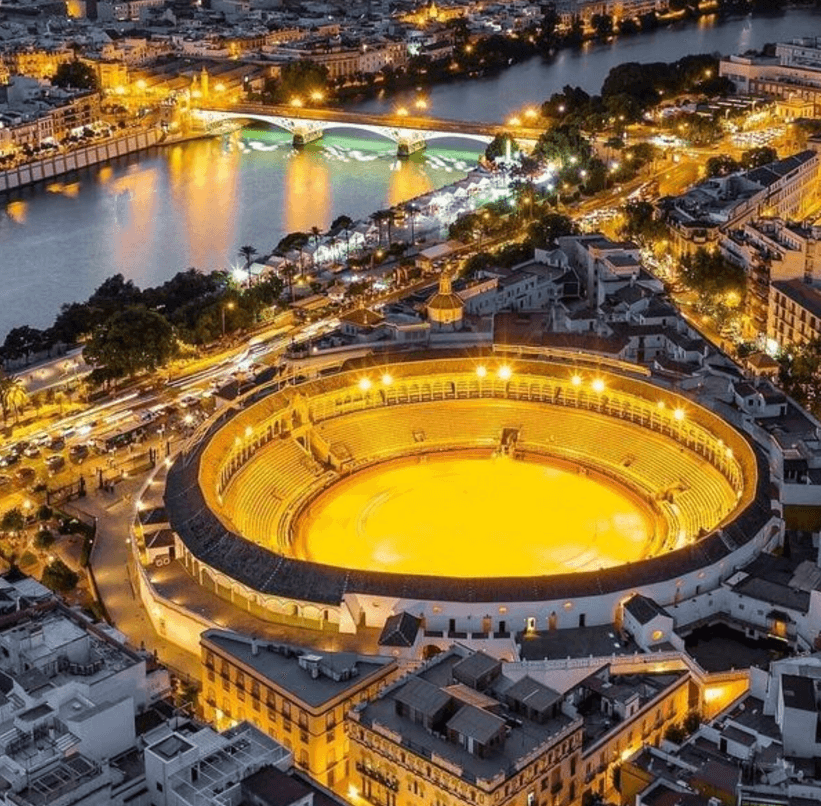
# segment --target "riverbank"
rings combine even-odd
[[[129,133],[103,141],[38,159],[31,160],[4,170],[0,171],[0,196],[9,194],[30,186],[66,177],[74,173],[108,163],[114,160],[146,152],[155,148],[177,145],[211,136],[205,132],[174,137],[169,137],[156,127]]]

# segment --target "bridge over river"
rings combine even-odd
[[[326,130],[334,129],[354,129],[379,135],[396,143],[398,156],[404,157],[426,148],[428,142],[439,139],[456,137],[486,144],[497,134],[510,131],[522,143],[535,142],[541,133],[540,129],[519,126],[512,129],[502,124],[460,121],[405,115],[381,115],[339,110],[256,104],[220,105],[209,103],[193,110],[195,120],[206,130],[216,130],[228,120],[260,120],[292,133],[294,146],[299,147],[322,138]]]

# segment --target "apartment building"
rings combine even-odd
[[[384,691],[378,698],[349,712],[347,723],[351,746],[351,794],[382,806],[416,806],[420,804],[493,804],[497,806],[564,806],[580,802],[582,718],[568,713],[559,693],[525,675],[517,681],[504,674],[504,663],[488,655],[455,645]]]
[[[807,282],[801,278],[772,282],[769,289],[769,304],[767,324],[767,337],[775,347],[784,348],[790,345],[800,345],[821,338],[821,282]]]
[[[397,662],[390,658],[363,656],[352,653],[314,652],[291,646],[262,642],[237,633],[208,629],[201,636],[204,713],[206,719],[221,728],[247,719],[293,752],[296,765],[320,783],[330,788],[338,787],[348,776],[348,741],[343,726],[346,712],[355,705],[372,699],[397,673]]]

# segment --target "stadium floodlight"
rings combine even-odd
[[[512,372],[511,368],[507,365],[502,365],[498,371],[498,377],[502,380],[508,380],[512,376]]]
[[[604,391],[605,385],[604,381],[600,378],[596,378],[592,383],[592,387],[595,392],[600,393]]]
[[[364,377],[359,380],[358,386],[360,390],[364,391],[368,391],[371,387],[371,382],[369,378]]]

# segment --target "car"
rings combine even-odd
[[[181,408],[188,408],[195,405],[199,402],[197,398],[191,395],[185,395],[178,400],[177,403]]]
[[[84,444],[78,444],[72,446],[69,451],[69,458],[72,463],[77,464],[81,464],[84,459],[88,457],[89,451],[88,446]]]
[[[65,440],[61,437],[53,437],[50,441],[48,445],[48,449],[54,452],[63,450],[65,446]]]
[[[65,466],[65,460],[63,456],[59,455],[54,455],[47,458],[45,463],[51,476],[55,474]]]
[[[30,443],[28,441],[24,440],[17,443],[11,448],[11,452],[19,456],[27,449],[30,447]]]
[[[36,477],[36,471],[31,467],[21,467],[14,473],[15,480],[22,485],[27,485],[32,483]]]
[[[9,467],[19,462],[19,455],[12,452],[10,452],[0,459],[0,467]]]
[[[24,455],[28,458],[33,459],[40,457],[40,448],[36,445],[32,444],[23,451]]]

